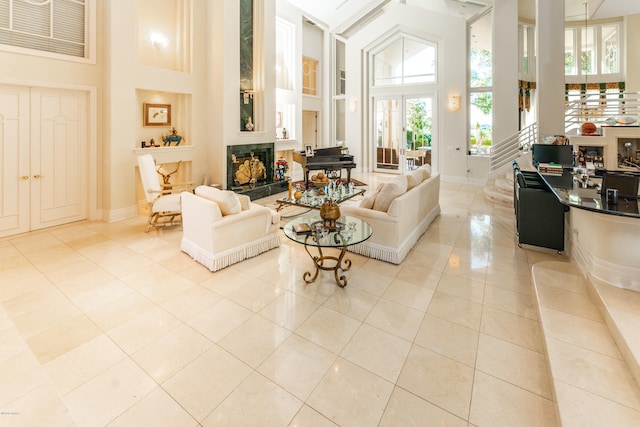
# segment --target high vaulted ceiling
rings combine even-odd
[[[305,12],[309,19],[328,28],[333,32],[347,36],[354,31],[357,31],[358,27],[379,14],[384,13],[384,7],[389,4],[400,2],[413,6],[442,13],[463,17],[468,20],[480,13],[489,5],[493,4],[494,0],[324,0],[320,1],[304,0],[286,0]],[[616,17],[640,13],[640,0],[565,0],[565,20],[570,21],[578,21],[585,18],[585,1],[587,4],[587,16],[590,20]],[[535,22],[535,0],[518,0],[519,13],[522,18]]]

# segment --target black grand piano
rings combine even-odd
[[[294,151],[293,156],[294,161],[300,163],[304,170],[305,176],[305,188],[309,188],[309,170],[324,170],[330,176],[334,177],[336,173],[340,174],[343,168],[347,170],[347,183],[349,183],[351,171],[356,165],[353,159],[353,155],[344,154],[341,147],[331,147],[327,148],[319,148],[314,150],[314,155],[310,157],[306,156],[305,152]]]

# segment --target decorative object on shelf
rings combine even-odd
[[[156,147],[156,145],[154,140],[153,137],[150,141],[149,146],[152,147]]]
[[[164,143],[165,146],[171,146],[171,142],[175,142],[177,147],[179,145],[183,139],[183,137],[177,134],[175,127],[174,126],[171,130],[170,134],[166,135],[162,135],[162,139]]]
[[[152,104],[144,103],[143,108],[144,126],[170,127],[171,123],[171,104]]]
[[[146,141],[141,141],[141,148],[145,148],[146,146]]]
[[[597,132],[597,127],[594,123],[590,122],[586,122],[581,125],[581,133],[584,135],[591,135]]]
[[[284,139],[288,139],[288,133],[286,129],[287,128],[283,128],[282,133],[282,138]]]
[[[274,180],[277,181],[284,181],[285,179],[285,174],[288,170],[288,162],[282,157],[281,157],[276,161],[275,168]]]
[[[252,122],[252,118],[253,117],[249,116],[246,123],[245,128],[248,131],[253,131],[254,129],[254,125]]]
[[[173,187],[170,181],[171,176],[178,172],[182,161],[181,159],[177,164],[176,169],[172,172],[168,172],[164,169],[162,164],[157,166],[156,170],[158,174],[162,176],[163,180],[163,190],[162,194],[171,194],[172,187]]]
[[[320,217],[322,218],[324,227],[331,231],[336,230],[336,222],[340,215],[340,210],[338,204],[331,198],[327,198],[320,208]]]

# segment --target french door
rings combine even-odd
[[[431,150],[435,133],[433,128],[434,118],[433,114],[435,101],[432,95],[408,96],[395,96],[375,97],[374,102],[375,107],[374,120],[374,156],[373,163],[375,172],[388,172],[402,174],[425,163],[431,164]]]
[[[0,85],[0,146],[2,174],[0,174],[0,237],[16,234],[85,219],[87,215],[87,93],[79,91],[4,85]]]

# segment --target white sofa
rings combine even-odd
[[[213,272],[233,264],[280,246],[280,236],[279,229],[280,215],[271,209],[251,202],[248,196],[203,185],[196,188],[194,193],[184,191],[181,195],[182,205],[183,235],[180,249]]]
[[[360,201],[347,201],[340,206],[341,214],[357,217],[369,223],[373,229],[373,235],[365,242],[348,247],[348,250],[372,258],[396,264],[400,264],[432,222],[440,213],[439,197],[440,181],[440,175],[436,173],[432,175],[430,165],[427,164],[402,176],[398,176],[382,184],[374,191],[369,193]]]

